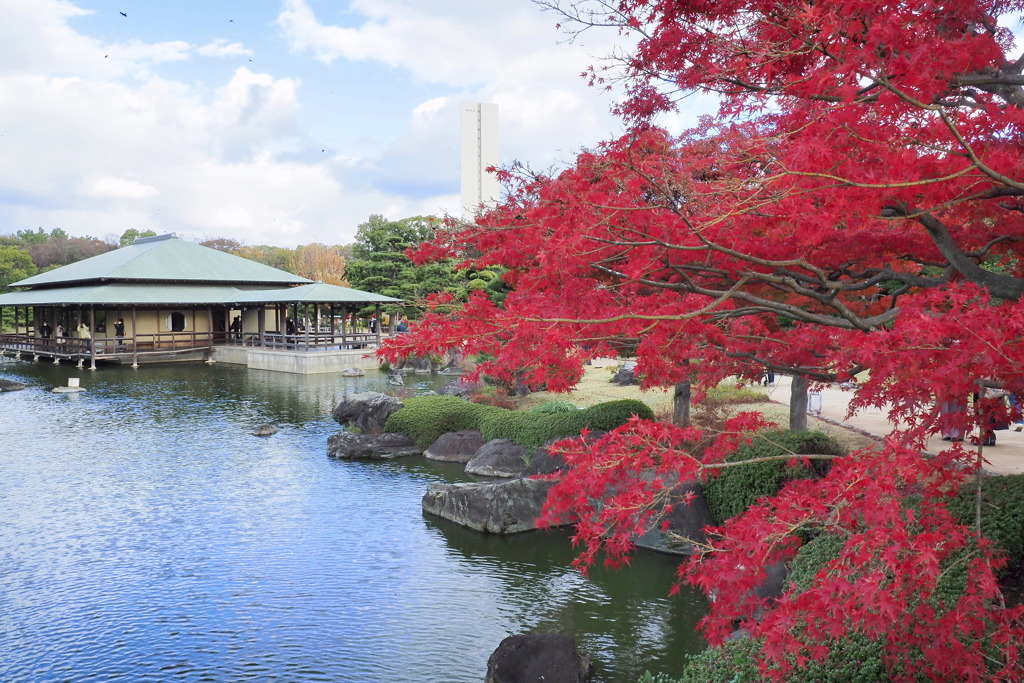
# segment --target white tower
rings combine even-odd
[[[463,218],[470,221],[480,210],[481,205],[489,207],[496,206],[500,198],[500,186],[495,174],[486,172],[487,167],[499,165],[498,105],[490,103],[478,103],[461,101],[461,198]]]

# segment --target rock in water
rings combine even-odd
[[[507,481],[446,484],[430,483],[421,503],[425,511],[477,531],[496,534],[514,534],[538,528],[537,519],[549,492],[556,481],[520,478]]]
[[[0,392],[5,392],[21,390],[25,388],[25,385],[22,383],[10,380],[0,379]]]
[[[521,476],[526,467],[526,458],[527,452],[524,447],[506,439],[495,439],[483,445],[466,465],[465,472],[472,474],[495,477],[516,477]]]
[[[354,425],[361,432],[365,434],[378,434],[382,432],[387,418],[394,412],[403,407],[403,403],[396,398],[379,392],[365,392],[346,396],[335,409],[332,414],[333,419],[343,426]]]
[[[485,683],[534,683],[540,681],[547,683],[583,683],[590,680],[590,659],[578,651],[574,639],[567,634],[532,634],[509,636],[503,640],[489,658]]]
[[[381,460],[414,455],[419,455],[423,452],[411,439],[403,435],[394,433],[372,434],[357,434],[349,432],[343,432],[331,436],[328,440],[328,456],[332,458],[350,460],[360,459],[375,460]]]
[[[481,432],[473,430],[463,430],[456,432],[449,432],[441,435],[424,453],[427,459],[440,461],[466,463],[470,461],[474,455],[484,444]]]
[[[255,429],[252,433],[254,436],[267,437],[272,435],[280,431],[275,426],[268,424],[262,424]]]

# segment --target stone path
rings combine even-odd
[[[893,425],[887,418],[884,412],[875,408],[862,410],[850,419],[846,417],[849,402],[853,393],[841,389],[838,385],[830,385],[821,390],[822,398],[821,417],[827,421],[854,429],[860,432],[878,437],[886,435],[893,429]],[[984,447],[984,455],[987,462],[984,469],[995,474],[1024,474],[1024,432],[1015,432],[1011,426],[1011,430],[997,431],[997,446]],[[776,386],[769,388],[769,396],[772,401],[788,405],[790,400],[791,380],[788,376],[776,376]],[[928,450],[937,452],[949,447],[949,442],[944,442],[937,434],[928,442]]]

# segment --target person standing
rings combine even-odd
[[[123,319],[118,318],[114,325],[115,336],[117,339],[119,348],[124,346],[125,326]]]
[[[53,333],[53,328],[49,325],[48,321],[44,320],[40,327],[40,337],[44,340],[43,345],[48,345]]]
[[[91,351],[91,334],[89,326],[83,321],[79,325],[77,329],[78,337],[81,339],[85,340],[86,351]]]

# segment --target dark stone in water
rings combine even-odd
[[[549,491],[556,481],[521,478],[508,481],[443,484],[430,484],[422,500],[424,511],[481,532],[497,534],[513,534],[538,529],[537,520]]]
[[[485,683],[535,683],[541,681],[548,683],[584,683],[590,679],[590,659],[578,651],[574,639],[567,634],[531,634],[509,636],[503,640],[489,658]]]
[[[25,388],[25,385],[21,383],[9,380],[4,379],[0,379],[0,392],[5,392],[21,390]]]
[[[333,411],[332,418],[343,426],[354,425],[364,434],[377,434],[382,432],[387,418],[393,413],[403,407],[403,403],[395,397],[378,392],[365,392],[346,396]]]
[[[466,465],[465,472],[472,474],[495,477],[516,477],[521,476],[526,466],[526,449],[522,446],[505,439],[494,439],[483,445]]]
[[[332,436],[328,440],[328,456],[337,459],[354,460],[358,459],[377,460],[382,460],[415,455],[420,455],[422,452],[411,439],[403,435],[394,433],[374,434],[359,434],[348,432],[343,432]]]
[[[468,463],[474,455],[484,444],[481,432],[473,430],[462,430],[457,432],[449,432],[441,435],[424,453],[427,459],[448,462]]]

